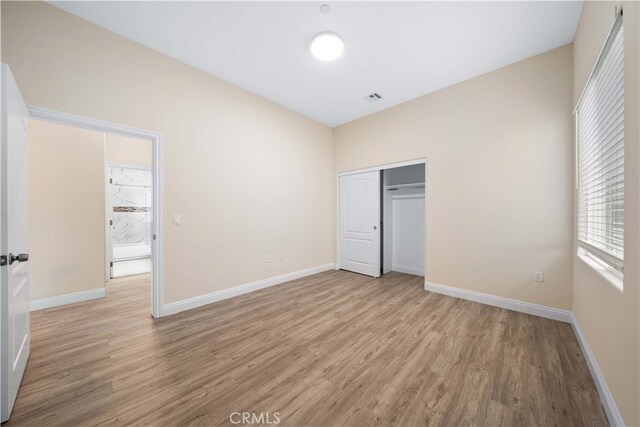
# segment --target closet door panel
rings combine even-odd
[[[349,175],[340,177],[339,235],[340,255],[340,268],[351,271],[376,277],[380,277],[380,171]]]

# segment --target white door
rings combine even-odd
[[[380,171],[340,176],[339,215],[339,226],[340,268],[351,271],[375,277],[380,277]]]
[[[0,395],[0,414],[2,423],[10,416],[28,359],[30,350],[29,311],[28,215],[28,138],[28,110],[7,65],[2,64],[1,100],[2,108],[1,116],[0,185],[1,220],[0,233],[0,252],[3,264],[0,268],[0,328],[1,332],[0,369],[1,380]]]

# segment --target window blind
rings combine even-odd
[[[579,101],[576,112],[576,120],[578,159],[578,190],[579,196],[578,219],[578,242],[581,247],[619,271],[623,271],[624,247],[624,59],[622,18],[621,15],[616,21],[590,78]]]

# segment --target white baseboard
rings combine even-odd
[[[418,269],[411,267],[395,265],[392,265],[392,271],[414,275],[420,276],[424,276],[424,270],[422,269]]]
[[[29,303],[29,307],[30,311],[34,311],[49,308],[75,303],[101,298],[106,297],[106,290],[104,287],[95,289],[79,292],[57,296],[31,300]]]
[[[187,299],[163,305],[161,311],[162,316],[166,316],[202,306],[268,287],[278,285],[290,281],[326,271],[336,269],[335,263],[330,263],[322,265],[261,280],[218,291],[200,296]]]
[[[599,395],[611,426],[624,426],[624,422],[611,393],[607,385],[604,377],[599,367],[595,357],[579,324],[573,313],[571,313],[572,322],[572,326],[580,346],[597,389]]]
[[[424,289],[433,292],[498,307],[560,321],[568,323],[572,323],[572,314],[570,311],[521,301],[477,292],[425,281]]]

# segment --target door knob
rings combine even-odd
[[[377,230],[377,226],[373,226],[373,229],[376,230]]]
[[[11,265],[15,262],[24,262],[28,261],[29,257],[29,255],[27,254],[23,254],[15,255],[11,253],[9,255],[9,265]]]

